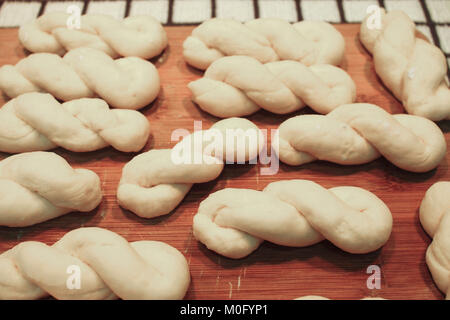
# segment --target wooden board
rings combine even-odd
[[[259,165],[229,165],[218,179],[209,183],[195,185],[181,204],[173,213],[156,219],[146,220],[120,208],[117,204],[115,194],[123,165],[132,158],[134,154],[126,154],[107,148],[100,151],[77,155],[60,149],[54,150],[75,167],[85,167],[93,170],[101,177],[104,199],[100,206],[91,213],[74,213],[28,228],[0,228],[0,253],[24,240],[36,240],[51,244],[67,232],[81,226],[97,226],[107,228],[120,234],[130,241],[147,239],[165,241],[180,250],[189,262],[192,280],[186,299],[291,299],[305,295],[316,294],[335,299],[359,299],[366,296],[379,296],[390,299],[435,299],[444,297],[435,286],[425,263],[425,252],[430,240],[421,228],[418,218],[418,208],[426,189],[438,180],[450,180],[447,157],[436,170],[421,175],[402,171],[383,159],[361,166],[344,166],[323,162],[317,162],[299,167],[291,167],[281,164],[279,173],[274,176],[264,176],[259,174]],[[366,255],[354,255],[343,252],[326,241],[308,248],[288,248],[265,242],[259,249],[247,258],[236,261],[222,257],[208,250],[192,236],[192,219],[200,202],[212,192],[227,187],[262,189],[270,182],[294,178],[309,179],[328,187],[350,185],[362,187],[374,193],[388,205],[394,217],[393,231],[390,240],[381,250]],[[203,128],[207,128],[218,119],[203,112],[191,102],[187,83],[201,76],[201,72],[186,65],[182,57],[182,43],[194,27],[167,27],[170,45],[163,55],[153,60],[160,72],[162,88],[159,98],[150,106],[142,110],[151,123],[153,136],[144,149],[168,148],[174,145],[170,140],[171,132],[179,127],[193,131],[193,120],[203,120]],[[403,112],[403,108],[381,84],[374,72],[371,58],[361,46],[357,37],[359,25],[336,25],[345,37],[347,47],[344,67],[353,78],[357,86],[357,101],[377,104],[392,113]],[[16,29],[1,29],[0,34],[0,65],[8,63],[13,64],[26,55],[18,41]],[[284,120],[294,115],[280,116],[261,111],[248,118],[261,128],[274,129]],[[382,274],[381,289],[368,290],[366,268],[372,264],[380,265]],[[440,123],[441,128],[447,132],[448,124]],[[312,111],[306,109],[296,114]]]

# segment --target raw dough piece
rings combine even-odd
[[[189,269],[185,257],[176,249],[166,243],[153,241],[138,241],[130,243],[120,235],[105,229],[92,227],[75,229],[69,232],[53,245],[49,246],[41,242],[31,241],[23,242],[0,255],[0,299],[36,299],[43,298],[49,295],[57,299],[86,300],[117,299],[182,299],[187,291],[190,281]],[[79,269],[80,279],[79,288],[68,289],[77,284],[70,280],[71,275],[76,275],[75,269]]]
[[[262,18],[249,21],[243,24],[235,20],[214,18],[204,22],[193,30],[192,34],[183,42],[183,54],[186,62],[195,67],[204,70],[214,61],[224,56],[243,55],[255,58],[262,63],[284,60],[292,60],[300,62],[308,66],[315,64],[325,64],[340,65],[343,59],[345,48],[345,41],[340,32],[329,23],[318,21],[303,21],[292,24],[282,19]]]
[[[279,128],[279,157],[281,161],[290,165],[300,165],[319,159],[345,165],[353,165],[367,163],[383,155],[386,159],[401,169],[414,172],[425,172],[436,168],[445,156],[447,147],[445,138],[439,127],[430,120],[417,116],[402,114],[392,115],[376,105],[358,103],[339,106],[326,116],[318,115],[302,115],[291,118],[282,123]]]
[[[112,107],[126,109],[139,109],[148,105],[157,97],[160,89],[160,83],[158,71],[151,62],[135,57],[130,57],[114,60],[102,51],[90,48],[78,48],[67,52],[63,58],[55,54],[45,53],[35,53],[19,61],[15,66],[5,65],[0,68],[0,89],[8,96],[12,98],[27,92],[46,92],[50,93],[59,100],[66,101],[82,98],[98,96],[104,100]]]
[[[450,301],[450,195],[450,182],[446,181],[441,181],[432,185],[427,191],[422,201],[420,208],[420,220],[423,227],[428,234],[433,239],[426,252],[426,262],[434,280],[438,288],[446,295],[446,299]]]
[[[360,32],[360,40],[373,57],[376,72],[386,86],[402,103],[408,113],[424,117],[434,121],[450,119],[450,90],[445,81],[447,70],[447,62],[445,56],[439,48],[417,36],[417,31],[414,23],[403,11],[392,11],[386,14],[381,8],[381,29],[372,24],[374,18],[370,15],[362,22]]]
[[[262,108],[268,111],[279,114],[286,114],[300,109],[307,105],[319,113],[326,114],[340,105],[354,102],[356,95],[356,89],[355,84],[349,75],[343,70],[331,65],[319,64],[308,67],[299,62],[293,61],[280,61],[263,64],[254,58],[243,56],[233,56],[219,59],[212,63],[206,71],[203,78],[191,82],[188,86],[193,95],[193,101],[197,103],[202,110],[221,118],[250,115]]]
[[[146,218],[152,218],[170,213],[183,199],[189,191],[194,183],[203,183],[216,179],[221,173],[225,163],[243,162],[256,159],[263,144],[263,136],[259,129],[249,120],[240,118],[229,118],[216,123],[208,130],[197,131],[181,140],[173,149],[150,150],[135,157],[124,166],[117,193],[117,198],[120,206],[133,212],[139,216]],[[225,139],[233,137],[234,144],[225,143]]]
[[[0,110],[0,151],[12,153],[49,150],[57,147],[61,147],[74,152],[84,152],[97,150],[110,145],[119,151],[128,152],[136,152],[142,149],[147,142],[150,132],[150,126],[145,116],[138,111],[121,109],[111,109],[102,99],[85,98],[74,100],[61,104],[49,94],[39,93],[25,93],[5,104]]]
[[[26,49],[32,52],[42,52],[53,53],[62,55],[73,49],[81,47],[88,47],[100,50],[111,56],[112,58],[134,56],[146,59],[159,55],[167,45],[167,36],[160,22],[150,16],[139,16],[127,17],[121,21],[106,15],[96,15],[90,14],[81,16],[79,22],[79,29],[75,17],[63,12],[51,12],[43,15],[33,21],[21,26],[19,30],[19,40]]]
[[[341,249],[349,253],[362,254],[377,250],[388,241],[392,228],[392,214],[383,201],[369,191],[355,187],[335,187],[328,190],[309,180],[285,180],[271,183],[262,191],[247,189],[226,188],[211,194],[200,205],[197,213],[194,217],[193,230],[195,238],[217,253],[230,258],[237,259],[245,257],[257,249],[264,240],[280,245],[295,247],[309,246],[326,239]]]
[[[0,226],[21,227],[33,225],[75,211],[89,212],[98,206],[102,199],[102,195],[99,177],[93,171],[85,169],[74,169],[60,156],[51,152],[31,152],[10,156],[0,162]]]

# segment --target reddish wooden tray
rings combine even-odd
[[[104,197],[102,204],[92,213],[74,213],[28,228],[0,228],[0,253],[22,241],[35,240],[51,244],[67,232],[81,226],[100,226],[119,233],[130,241],[147,239],[165,241],[180,250],[189,261],[192,280],[186,299],[292,299],[301,295],[317,294],[336,299],[359,299],[365,296],[380,296],[390,299],[435,299],[444,297],[435,286],[425,263],[425,252],[430,240],[421,228],[418,218],[418,208],[426,189],[438,180],[450,180],[447,156],[438,169],[424,174],[409,173],[398,169],[384,159],[360,166],[342,166],[324,162],[317,162],[299,167],[291,167],[281,164],[279,173],[274,176],[261,176],[258,165],[228,165],[219,178],[209,183],[195,185],[183,202],[172,214],[151,220],[142,219],[117,206],[115,194],[123,165],[132,158],[134,154],[124,154],[109,148],[100,151],[77,155],[60,149],[54,150],[76,167],[93,169],[101,178]],[[389,242],[379,251],[364,255],[354,255],[343,252],[326,241],[308,248],[289,248],[265,243],[249,257],[236,261],[221,257],[207,249],[192,236],[192,218],[200,202],[212,192],[227,187],[262,189],[273,180],[294,179],[310,179],[327,187],[350,185],[366,188],[382,199],[391,209],[394,219],[393,231]],[[153,60],[159,70],[162,86],[159,98],[150,106],[142,110],[151,123],[153,137],[144,148],[168,148],[174,145],[170,140],[171,132],[178,127],[193,130],[193,120],[202,120],[205,129],[218,119],[203,112],[192,103],[187,83],[201,76],[201,72],[186,65],[182,56],[182,43],[194,27],[166,27],[171,44],[161,57]],[[347,48],[343,66],[353,78],[357,86],[357,101],[377,104],[392,113],[403,113],[403,108],[382,85],[375,74],[371,58],[362,47],[357,37],[359,25],[336,25],[345,37]],[[17,39],[17,29],[0,29],[0,64],[13,64],[26,55]],[[262,128],[277,128],[282,121],[294,115],[280,116],[261,111],[248,118]],[[381,290],[367,288],[367,267],[373,264],[380,265],[382,274]],[[448,124],[439,124],[444,131],[448,131]],[[311,112],[307,109],[298,113]]]

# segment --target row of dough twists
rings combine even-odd
[[[277,19],[258,19],[243,23],[227,19],[212,19],[195,28],[183,45],[185,62],[206,71],[203,77],[188,84],[195,102],[205,111],[223,118],[209,129],[189,135],[171,149],[154,150],[138,155],[125,165],[117,191],[118,204],[144,218],[160,216],[175,209],[194,184],[214,180],[220,175],[226,162],[237,162],[238,147],[228,151],[225,142],[227,129],[242,129],[238,138],[246,142],[242,162],[256,160],[264,144],[262,133],[251,121],[233,117],[250,115],[261,108],[277,114],[288,114],[307,105],[322,115],[302,115],[288,119],[280,125],[278,138],[272,144],[281,161],[291,165],[299,165],[319,159],[346,165],[368,163],[381,155],[398,167],[412,172],[425,172],[436,168],[445,156],[446,142],[442,132],[432,121],[450,119],[450,92],[445,82],[445,57],[435,46],[417,37],[414,23],[402,12],[383,13],[381,29],[368,28],[367,20],[361,24],[360,40],[373,55],[376,73],[412,115],[391,115],[376,105],[355,104],[356,85],[348,74],[336,66],[342,63],[345,47],[343,36],[329,23],[305,21],[293,24]],[[0,225],[16,227],[32,225],[74,211],[90,212],[100,204],[102,197],[99,177],[88,169],[73,169],[61,156],[48,152],[27,152],[61,147],[74,152],[93,151],[110,145],[122,152],[136,152],[143,148],[150,134],[150,127],[145,116],[134,110],[145,107],[157,97],[160,87],[158,71],[148,59],[160,54],[167,45],[167,37],[160,23],[149,17],[130,17],[120,21],[106,16],[86,15],[81,17],[81,29],[67,28],[68,14],[48,13],[21,27],[19,38],[24,47],[34,53],[15,64],[0,67],[0,89],[12,99],[0,111],[0,152],[19,153],[0,162],[0,206]],[[251,254],[265,240],[280,245],[296,247],[309,246],[326,239],[342,250],[356,254],[364,254],[381,248],[389,239],[392,229],[391,211],[378,197],[364,189],[346,186],[327,189],[307,179],[271,182],[263,191],[228,188],[215,192],[201,203],[193,220],[193,236],[212,250],[227,257],[237,259]],[[151,241],[128,242],[116,233],[100,228],[79,228],[68,233],[51,247],[39,242],[24,242],[0,255],[0,299],[36,299],[50,295],[59,299],[179,299],[184,297],[190,282],[188,265],[183,255],[168,244]],[[428,189],[420,209],[420,222],[433,240],[427,251],[426,260],[436,285],[450,298],[450,204],[448,200],[449,182],[440,182]],[[83,273],[81,290],[68,290],[66,283],[69,265],[78,265]],[[202,137],[215,131],[222,135],[222,146],[209,155],[202,151],[208,144]],[[189,160],[200,158],[200,162],[173,163],[177,155]],[[245,130],[256,131],[256,142],[252,146]],[[197,142],[203,146],[201,152],[190,148]]]
[[[194,29],[183,45],[183,57],[188,64],[207,71],[204,78],[190,85],[194,98],[204,110],[221,117],[248,115],[261,107],[277,113],[286,113],[300,108],[305,102],[321,113],[328,113],[333,106],[333,98],[349,97],[351,86],[343,71],[330,68],[343,62],[345,42],[341,33],[329,23],[316,21],[304,21],[292,24],[280,19],[261,18],[242,23],[229,19],[214,18],[206,21]],[[167,45],[167,36],[161,24],[149,16],[128,17],[120,21],[108,16],[96,15],[85,15],[80,18],[80,28],[68,28],[69,15],[64,13],[48,13],[20,28],[19,38],[24,47],[35,53],[15,66],[7,66],[0,69],[0,87],[7,95],[14,97],[24,92],[45,90],[62,100],[100,95],[113,107],[137,109],[149,104],[156,96],[159,90],[159,79],[151,63],[140,58],[147,59],[160,54]],[[388,13],[380,9],[380,27],[372,27],[372,16],[368,15],[361,25],[359,36],[362,43],[369,52],[373,54],[375,69],[382,81],[403,104],[407,112],[437,121],[450,118],[450,91],[445,81],[447,68],[445,56],[436,46],[418,36],[414,22],[403,12],[394,10]],[[265,84],[270,77],[267,72],[284,75],[279,79],[276,101],[270,103],[270,95],[264,94]],[[251,65],[231,63],[235,58],[218,63],[226,56],[245,56],[256,62],[246,61]],[[251,83],[234,79],[237,75],[251,79],[252,71],[261,76]],[[212,94],[225,96],[222,103]],[[57,81],[59,75],[64,74],[66,81]],[[239,104],[231,107],[225,105],[227,101]],[[126,57],[114,62],[108,58]],[[94,49],[99,52],[95,56],[89,49]],[[253,93],[252,86],[261,85]],[[65,55],[63,59],[58,60],[56,55]],[[101,78],[110,80],[102,84]],[[257,66],[258,62],[266,67]]]
[[[328,113],[333,104],[331,97],[344,97],[345,77],[326,65],[341,65],[344,56],[345,42],[341,34],[332,26],[324,22],[304,21],[292,24],[279,19],[258,19],[242,23],[229,19],[219,19],[215,18],[204,22],[194,29],[183,45],[183,54],[186,62],[195,67],[206,71],[204,78],[191,83],[190,88],[193,93],[193,99],[205,111],[220,117],[249,115],[261,107],[275,113],[286,113],[301,108],[304,102],[319,113]],[[388,13],[380,9],[380,26],[374,25],[374,18],[371,13],[362,21],[359,35],[360,41],[373,56],[375,71],[386,86],[403,105],[408,113],[421,116],[436,121],[450,118],[450,90],[446,82],[447,64],[445,56],[441,50],[420,36],[412,19],[402,11],[394,10]],[[267,87],[268,81],[274,75],[278,78]],[[228,56],[246,56],[251,59],[232,57],[224,59]],[[339,89],[333,88],[335,79],[337,85]],[[289,60],[280,64],[280,60]]]
[[[264,239],[285,246],[307,246],[326,239],[343,250],[353,253],[366,253],[376,250],[386,243],[392,230],[392,215],[384,203],[369,191],[354,187],[335,187],[328,190],[309,180],[287,180],[270,183],[263,191],[244,189],[223,189],[212,194],[200,204],[198,212],[194,217],[194,236],[212,250],[231,258],[241,258],[256,250]],[[174,248],[161,242],[141,241],[130,243],[115,233],[101,228],[80,228],[70,232],[52,246],[32,241],[23,242],[0,255],[0,299],[36,299],[50,295],[59,299],[111,299],[119,297],[125,299],[179,299],[185,295],[190,281],[188,266],[185,257]],[[438,182],[427,191],[420,208],[420,219],[424,228],[433,239],[427,251],[426,262],[439,289],[446,294],[448,299],[450,295],[450,221],[448,193],[450,188],[450,182]],[[79,266],[83,273],[81,290],[70,290],[66,283],[68,266]],[[301,299],[315,299],[324,297],[308,296]],[[44,269],[37,267],[45,264],[49,266]],[[129,270],[133,270],[133,279],[129,275]]]
[[[26,49],[34,53],[13,66],[8,65],[0,68],[0,89],[13,99],[0,109],[0,151],[11,153],[51,149],[59,146],[75,152],[92,151],[111,145],[118,150],[128,152],[138,151],[146,144],[150,131],[148,121],[141,113],[131,110],[110,110],[107,103],[116,108],[135,109],[144,107],[155,99],[159,91],[159,75],[151,63],[144,60],[160,54],[167,45],[167,35],[157,19],[146,16],[130,17],[120,21],[107,16],[95,15],[82,16],[78,30],[66,27],[70,15],[62,13],[48,13],[19,28],[19,39]],[[164,243],[151,241],[140,241],[129,243],[119,235],[101,228],[81,228],[70,232],[52,246],[30,241],[22,243],[0,255],[0,299],[36,299],[50,295],[58,299],[179,299],[184,297],[190,282],[188,265],[183,255],[174,248]],[[72,169],[64,159],[53,153],[43,152],[29,152],[10,157],[0,162],[0,188],[2,195],[0,225],[25,226],[51,219],[71,211],[92,211],[102,199],[99,177],[94,172],[84,169]],[[80,267],[82,275],[79,290],[70,290],[66,285],[67,269],[71,264]],[[53,97],[67,102],[61,105]],[[42,91],[50,93],[54,96],[37,93]],[[127,58],[112,60],[122,55]],[[105,99],[88,99],[96,96]]]
[[[291,165],[300,165],[318,159],[349,165],[367,163],[382,155],[398,167],[410,171],[425,172],[436,168],[446,154],[446,144],[442,132],[431,120],[411,115],[391,115],[375,105],[363,104],[341,105],[327,116],[315,115],[303,115],[289,119],[280,125],[279,136],[272,140],[272,144],[281,161]],[[241,161],[255,163],[265,144],[262,132],[251,121],[241,118],[229,118],[217,122],[208,130],[198,131],[184,138],[172,149],[151,150],[135,157],[124,166],[117,192],[118,204],[142,217],[150,218],[166,214],[175,209],[189,191],[194,183],[203,183],[216,179],[221,173],[225,163],[237,163],[236,156],[242,155]],[[18,128],[14,130],[0,130],[0,151],[10,151],[47,150],[59,145],[73,151],[86,151],[98,149],[108,143],[123,151],[137,151],[144,145],[148,135],[148,123],[139,112],[131,110],[110,110],[98,100],[73,101],[60,105],[50,95],[31,93],[10,101],[0,112],[0,122],[4,123],[6,128]],[[48,114],[54,117],[51,112],[58,116],[62,125],[43,122],[41,116]],[[122,112],[132,114],[130,123],[120,124]],[[244,143],[227,144],[229,134]],[[102,116],[91,110],[100,102],[99,109],[105,112]],[[35,101],[43,101],[39,107],[33,108]],[[83,102],[93,102],[84,108]],[[213,134],[221,138],[210,140]],[[181,158],[181,162],[175,162],[177,155]],[[12,163],[18,156],[9,158]],[[67,135],[67,128],[74,128]],[[390,131],[390,138],[385,134]],[[198,150],[194,145],[201,145]],[[119,117],[113,115],[118,112]]]
[[[340,106],[326,116],[318,115],[303,115],[291,118],[282,123],[279,128],[279,135],[272,140],[273,152],[277,152],[280,160],[290,165],[300,165],[319,159],[346,165],[369,163],[382,155],[390,162],[402,169],[414,172],[425,172],[436,168],[444,159],[447,148],[443,133],[435,123],[427,119],[411,115],[391,115],[378,106],[367,104],[351,104]],[[251,121],[241,118],[229,118],[216,122],[209,130],[199,131],[186,137],[172,149],[153,150],[140,154],[127,163],[123,169],[117,195],[119,204],[142,217],[151,218],[169,213],[181,202],[194,183],[203,183],[216,179],[222,172],[224,165],[224,159],[234,164],[235,159],[225,159],[227,155],[243,154],[243,161],[255,160],[264,146],[264,140],[261,132]],[[245,150],[239,150],[239,143],[228,145],[221,140],[211,140],[212,131],[218,133],[223,139],[227,140],[227,129],[237,129],[235,136],[244,141]],[[185,152],[188,161],[174,163],[174,157],[181,151]],[[189,146],[194,142],[201,146],[199,150]],[[196,158],[202,160],[198,162],[191,161]],[[208,153],[212,150],[218,154]]]

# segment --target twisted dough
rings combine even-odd
[[[23,242],[0,255],[0,299],[38,299],[50,295],[57,299],[66,299],[93,300],[121,298],[126,299],[182,299],[187,291],[190,281],[190,276],[187,261],[179,251],[171,246],[162,242],[150,241],[138,241],[129,243],[120,235],[102,228],[80,228],[71,231],[64,235],[61,239],[51,246],[39,242],[31,241]],[[81,281],[79,289],[68,289],[67,281],[70,276],[67,270],[71,266],[78,266],[80,270]]]
[[[450,196],[450,182],[442,181],[434,184],[428,189],[422,202],[420,208],[420,220],[423,227],[430,237],[433,239],[426,252],[426,260],[428,267],[437,286],[446,296],[446,300],[450,300]]]
[[[61,157],[54,153],[48,152],[31,152],[10,156],[0,162],[0,226],[19,227],[28,226],[52,219],[73,211],[89,212],[100,204],[102,196],[99,177],[92,171],[85,169],[74,169]]]
[[[256,159],[261,145],[262,134],[256,126],[248,120],[239,118],[229,118],[216,123],[208,130],[198,131],[186,137],[171,149],[150,150],[135,157],[124,166],[117,193],[118,204],[144,218],[151,218],[170,213],[183,199],[189,191],[194,183],[204,183],[215,179],[222,173],[224,162],[231,163]],[[226,144],[224,140],[234,135],[238,141],[232,145]],[[187,156],[187,161],[178,162],[174,157],[179,154]],[[219,134],[221,140],[211,140],[215,134]],[[254,134],[256,141],[252,141],[251,137],[245,134]],[[236,157],[242,151],[240,159]],[[199,150],[195,145],[202,147]]]
[[[296,247],[309,246],[326,239],[344,251],[359,254],[375,251],[388,241],[392,227],[392,217],[388,208],[378,197],[366,190],[355,187],[335,187],[328,190],[311,181],[303,180],[288,180],[270,183],[263,191],[229,188],[217,191],[201,202],[197,213],[194,217],[193,232],[196,239],[203,243],[210,249],[224,256],[235,259],[242,258],[255,251],[264,240],[280,245]]]
[[[298,61],[308,66],[315,64],[326,64],[339,65],[343,60],[345,48],[345,42],[343,37],[332,25],[325,22],[313,21],[304,21],[292,24],[282,19],[262,18],[243,23],[230,19],[219,19],[215,18],[204,22],[193,31],[183,44],[183,54],[185,59],[190,65],[203,70],[216,60],[224,56],[243,55],[253,57],[263,63],[281,60],[291,60]]]
[[[134,110],[109,109],[108,105],[101,99],[82,99],[74,100],[61,104],[49,94],[37,93],[26,93],[10,101],[0,109],[0,151],[12,153],[52,149],[58,147],[62,147],[73,152],[84,152],[97,150],[110,145],[119,151],[128,152],[138,152],[146,143],[150,133],[150,127],[146,117],[139,112]]]
[[[19,32],[19,40],[26,49],[32,52],[46,52],[62,55],[67,51],[81,47],[88,47],[100,50],[114,58],[121,56],[134,56],[146,59],[159,55],[167,45],[167,36],[159,21],[150,16],[142,16],[128,17],[120,21],[106,15],[87,15],[81,16],[79,29],[69,29],[67,25],[71,20],[70,15],[62,12],[54,12],[44,14],[35,20],[20,27]]]
[[[402,103],[408,113],[425,117],[434,121],[450,119],[450,91],[445,81],[447,69],[447,64],[444,54],[434,45],[416,36],[416,30],[414,22],[402,11],[392,11],[386,14],[382,9],[381,14],[382,29],[376,29],[368,24],[370,15],[361,23],[360,40],[369,52],[372,53],[376,72],[383,82]]]
[[[15,66],[5,65],[0,68],[0,89],[7,95],[12,98],[27,92],[48,92],[60,100],[67,101],[81,98],[98,96],[107,102],[112,107],[128,109],[139,109],[151,103],[159,93],[160,85],[158,72],[151,62],[135,57],[130,57],[114,60],[103,52],[89,48],[78,48],[69,52],[62,58],[56,54],[42,53],[32,54],[18,62]]]
[[[376,105],[356,103],[340,106],[327,115],[303,115],[291,118],[282,123],[279,128],[279,157],[281,161],[290,165],[299,165],[319,159],[346,165],[351,165],[367,163],[377,158],[381,155],[398,167],[413,172],[424,172],[434,169],[446,155],[446,143],[443,133],[436,124],[429,120],[421,117],[402,114],[392,115]]]
[[[250,115],[262,108],[277,114],[286,114],[303,108],[306,104],[316,111],[324,114],[328,113],[340,105],[353,102],[356,97],[356,90],[354,82],[346,72],[332,65],[319,64],[308,67],[298,62],[292,61],[280,61],[263,64],[251,57],[241,56],[233,56],[219,59],[212,63],[201,79],[191,82],[188,86],[193,95],[193,100],[205,111],[218,117],[230,117]]]

